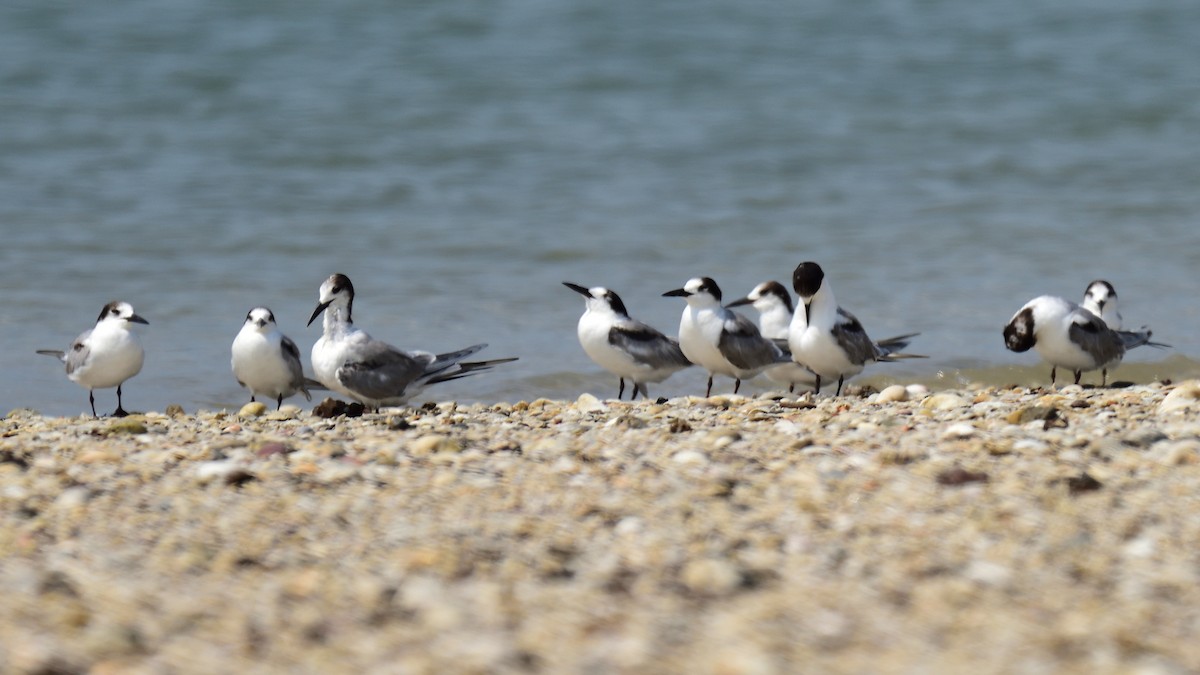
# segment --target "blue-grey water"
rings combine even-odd
[[[854,2],[495,0],[284,2],[164,0],[0,3],[0,335],[0,406],[74,415],[87,409],[87,395],[35,348],[67,346],[110,299],[128,299],[147,320],[145,370],[125,386],[126,408],[148,410],[234,407],[249,399],[229,374],[229,346],[249,308],[267,304],[307,356],[320,326],[305,327],[321,281],[331,272],[346,272],[357,284],[356,320],[376,336],[408,348],[448,349],[486,340],[488,357],[521,356],[517,364],[448,385],[424,398],[493,401],[615,393],[615,381],[585,358],[573,332],[583,301],[559,282],[606,285],[621,293],[633,314],[674,334],[682,302],[659,296],[693,276],[712,275],[733,299],[765,279],[787,280],[798,261],[820,261],[840,299],[878,337],[920,330],[912,348],[932,359],[869,368],[866,382],[895,377],[953,384],[974,380],[1033,383],[1049,376],[1034,355],[1005,352],[999,329],[1028,298],[1048,292],[1076,299],[1097,276],[1116,284],[1127,324],[1149,324],[1174,351],[1132,353],[1117,378],[1195,376],[1200,352],[1200,4],[1163,0],[1014,1],[864,0]],[[694,369],[651,389],[654,395],[700,393],[704,377]],[[112,390],[97,392],[101,412],[115,406]]]

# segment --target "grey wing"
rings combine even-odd
[[[282,336],[281,345],[281,352],[284,359],[288,366],[289,372],[291,376],[290,385],[305,396],[306,400],[311,400],[311,395],[308,391],[306,379],[303,373],[299,349],[293,341],[286,336]]]
[[[832,334],[839,345],[846,353],[848,359],[855,365],[861,365],[867,362],[879,359],[882,355],[874,343],[869,337],[860,323],[854,315],[839,307],[838,312],[838,318],[832,329]]]
[[[1089,313],[1080,313],[1073,320],[1068,330],[1069,339],[1092,357],[1098,366],[1110,363],[1124,355],[1126,346],[1122,338],[1116,331],[1112,331],[1101,319]],[[1146,335],[1147,341],[1150,336]]]
[[[92,331],[89,329],[78,336],[72,344],[70,350],[65,354],[66,370],[68,375],[72,374],[78,369],[86,365],[90,353],[90,349],[86,344],[87,339],[89,338]]]
[[[608,340],[610,344],[628,354],[637,362],[653,368],[684,367],[693,365],[683,354],[677,341],[666,336],[649,325],[635,321],[617,323],[609,331]]]
[[[718,343],[718,347],[723,356],[735,367],[746,370],[761,368],[774,363],[790,361],[773,341],[763,338],[757,326],[743,315],[733,313],[733,318],[726,320]]]
[[[408,354],[376,339],[364,345],[359,359],[342,365],[335,374],[342,385],[366,399],[383,400],[402,396],[410,383],[425,374],[427,368],[435,359],[435,355],[424,353]]]

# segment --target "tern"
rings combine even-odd
[[[1074,372],[1074,384],[1079,384],[1083,371],[1102,369],[1102,387],[1107,383],[1107,369],[1116,367],[1122,360],[1127,350],[1144,345],[1163,347],[1170,346],[1150,341],[1151,330],[1133,331],[1114,330],[1101,318],[1092,312],[1061,297],[1044,295],[1028,301],[1012,318],[1003,331],[1006,349],[1020,353],[1035,347],[1043,360],[1052,365],[1051,384],[1055,386],[1057,367],[1063,367]]]
[[[822,380],[838,379],[836,395],[840,395],[845,379],[861,372],[867,363],[878,361],[891,361],[907,358],[926,358],[920,355],[898,353],[916,333],[898,336],[881,343],[872,341],[859,321],[854,315],[839,306],[821,267],[816,262],[802,262],[793,272],[793,287],[799,296],[800,306],[794,314],[788,333],[788,343],[794,360],[806,366],[817,375],[815,391],[819,393]]]
[[[281,407],[283,399],[298,393],[302,393],[306,400],[312,400],[302,368],[299,350],[294,342],[278,329],[274,315],[268,307],[255,307],[247,313],[244,324],[232,343],[231,354],[231,367],[238,384],[251,391],[251,402],[258,395],[266,396],[277,401],[277,409]]]
[[[579,320],[577,330],[579,341],[585,352],[595,363],[619,378],[618,401],[622,397],[627,377],[633,384],[632,401],[640,392],[644,398],[649,398],[646,382],[660,383],[676,371],[693,365],[682,352],[678,342],[643,322],[632,319],[618,294],[604,287],[587,288],[570,282],[561,282],[567,287],[585,297],[586,308]]]
[[[68,379],[88,389],[92,414],[97,417],[93,390],[116,387],[118,404],[112,416],[123,417],[128,414],[122,407],[122,384],[140,372],[144,361],[144,350],[131,324],[149,324],[144,318],[136,314],[129,302],[113,301],[104,306],[93,328],[79,335],[66,352],[57,350],[36,350],[40,354],[53,356],[64,362]]]
[[[355,294],[351,280],[343,274],[333,274],[322,283],[319,292],[319,301],[309,321],[308,326],[324,312],[323,335],[313,346],[311,354],[312,367],[317,380],[327,387],[376,410],[381,407],[405,405],[409,399],[430,385],[466,377],[517,358],[507,358],[466,363],[463,359],[485,348],[487,344],[478,344],[452,352],[438,354],[422,351],[404,351],[374,338],[353,324],[352,311]]]
[[[742,380],[752,378],[771,366],[789,361],[787,356],[773,341],[763,337],[755,324],[745,317],[721,306],[721,290],[713,279],[706,277],[692,278],[681,288],[664,293],[664,297],[684,297],[688,303],[681,316],[679,339],[681,350],[688,360],[706,369],[709,374],[706,395],[710,397],[714,375],[721,374],[735,379],[734,393],[738,392]]]

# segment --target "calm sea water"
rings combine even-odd
[[[606,285],[621,293],[633,314],[673,334],[683,303],[659,295],[693,276],[712,275],[733,299],[765,279],[787,280],[798,261],[821,261],[840,299],[876,337],[921,330],[911,349],[933,356],[926,362],[874,366],[865,380],[1044,382],[1035,357],[1004,352],[999,329],[1028,298],[1047,292],[1077,299],[1092,278],[1105,277],[1118,287],[1127,324],[1149,324],[1175,351],[1134,353],[1118,378],[1184,377],[1200,373],[1200,189],[1200,4],[1161,0],[1032,1],[866,0],[858,2],[471,0],[330,3],[117,0],[103,3],[8,2],[0,6],[0,292],[0,411],[28,406],[53,415],[85,411],[87,395],[35,348],[67,346],[110,299],[127,299],[152,323],[143,331],[147,366],[124,391],[130,409],[235,407],[248,399],[229,374],[229,346],[249,308],[267,304],[306,354],[320,327],[305,328],[321,280],[336,270],[355,280],[357,322],[376,336],[408,348],[448,349],[486,340],[486,356],[523,358],[504,370],[450,384],[429,397],[492,401],[615,393],[615,382],[584,357],[573,333],[583,302],[559,282]],[[656,395],[700,393],[704,377],[694,369],[651,390]],[[116,395],[106,390],[97,407],[111,411]]]

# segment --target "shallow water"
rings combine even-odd
[[[119,2],[73,7],[22,2],[0,6],[0,225],[3,229],[0,410],[28,406],[53,415],[85,411],[88,397],[35,348],[64,348],[111,298],[127,299],[146,317],[147,367],[124,391],[130,409],[234,407],[247,399],[228,372],[229,345],[250,307],[267,304],[306,353],[320,328],[304,328],[323,278],[338,270],[356,281],[356,320],[376,336],[408,348],[449,349],[486,340],[485,356],[521,356],[519,363],[430,392],[432,399],[507,400],[615,393],[615,382],[584,357],[573,332],[583,302],[560,281],[609,286],[621,293],[633,314],[673,334],[683,303],[660,295],[695,275],[713,276],[732,299],[768,277],[785,281],[800,260],[821,261],[840,299],[876,337],[920,330],[912,348],[930,360],[869,368],[863,380],[1043,382],[1049,377],[1033,355],[1005,352],[999,329],[1027,299],[1046,292],[1077,299],[1092,278],[1108,278],[1118,288],[1127,325],[1149,324],[1172,351],[1137,350],[1115,378],[1181,378],[1197,373],[1200,180],[1200,66],[1191,29],[1200,19],[1200,6],[1168,2],[821,2],[786,8],[763,2],[564,3],[451,1],[433,3]],[[654,388],[655,395],[699,393],[704,377],[689,371]],[[98,408],[112,409],[112,391],[98,393]]]

